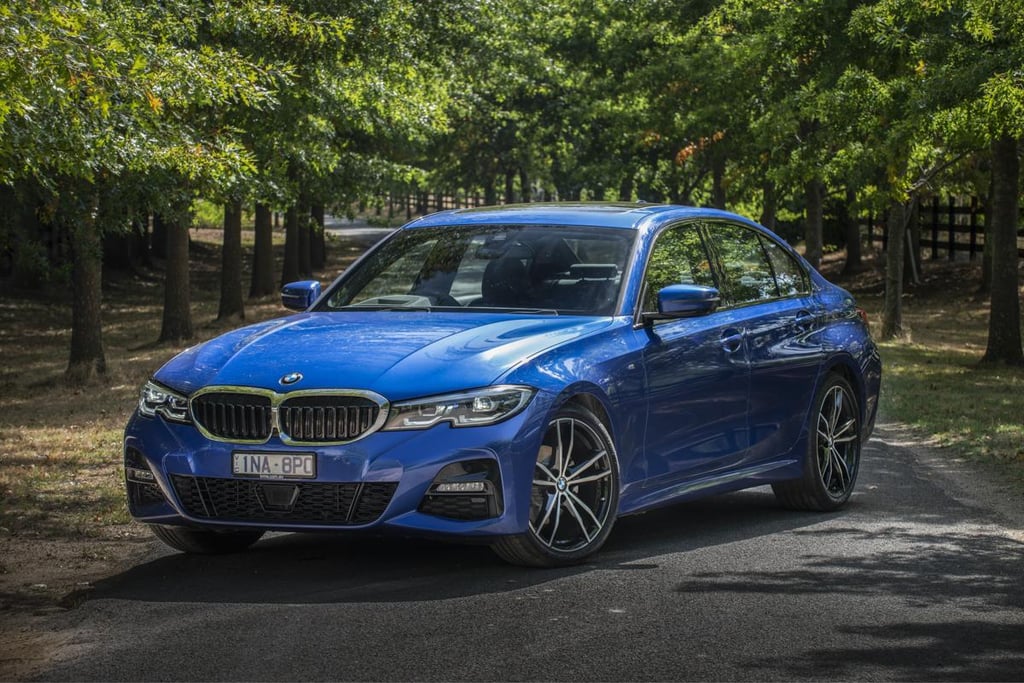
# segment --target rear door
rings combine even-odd
[[[811,291],[809,275],[789,252],[765,234],[748,226],[722,222],[707,225],[709,246],[719,269],[724,304],[732,310],[743,332],[745,352],[750,372],[749,417],[750,446],[740,463],[751,464],[778,459],[792,450],[805,424],[823,351],[816,330],[820,328],[824,312]]]

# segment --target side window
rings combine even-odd
[[[807,292],[810,288],[806,273],[788,253],[771,239],[761,236],[761,241],[774,273],[780,296],[787,297]]]
[[[711,243],[718,256],[722,271],[722,282],[721,287],[724,300],[729,305],[737,305],[767,299],[777,298],[779,294],[771,266],[766,256],[758,234],[754,230],[731,224],[717,223],[709,225],[708,231]]]
[[[645,278],[643,311],[657,311],[657,292],[663,287],[674,284],[695,284],[712,287],[716,286],[707,252],[697,224],[688,224],[671,228],[659,235],[649,258]]]

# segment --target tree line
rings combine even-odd
[[[30,1],[0,5],[0,193],[4,216],[0,248],[15,265],[40,265],[40,234],[57,230],[69,246],[73,320],[67,377],[81,382],[105,371],[101,313],[103,240],[139,233],[152,215],[152,244],[167,260],[162,340],[192,337],[187,285],[189,208],[197,197],[223,206],[224,241],[220,317],[244,317],[241,235],[242,210],[254,211],[256,238],[250,296],[262,296],[324,263],[323,211],[386,192],[420,194],[428,187],[482,194],[487,203],[545,198],[666,201],[738,209],[772,228],[799,217],[809,262],[821,265],[826,216],[838,223],[851,269],[859,265],[858,211],[886,211],[889,223],[882,338],[900,334],[907,224],[921,202],[939,193],[964,192],[982,197],[989,217],[985,284],[992,293],[987,361],[1022,363],[1016,243],[1020,189],[1019,159],[1024,126],[1024,0],[861,1],[731,0],[521,0],[191,0]],[[270,212],[284,213],[286,240],[281,278],[272,270]]]

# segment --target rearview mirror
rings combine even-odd
[[[310,280],[290,283],[284,286],[281,291],[282,301],[283,306],[289,309],[303,311],[307,309],[320,297],[322,290],[320,282],[315,280]]]

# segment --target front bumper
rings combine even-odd
[[[535,462],[553,397],[540,391],[523,412],[501,423],[484,427],[454,428],[445,423],[420,431],[377,432],[350,444],[326,446],[287,446],[275,437],[258,447],[207,440],[194,426],[133,414],[125,430],[124,449],[129,508],[135,519],[148,523],[217,528],[254,528],[289,531],[370,531],[410,535],[487,537],[523,533],[528,527],[530,495]],[[236,452],[315,453],[316,478],[299,480],[237,478],[232,472],[232,454]],[[486,472],[487,491],[439,496],[429,490],[442,470],[458,462],[477,472]]]

